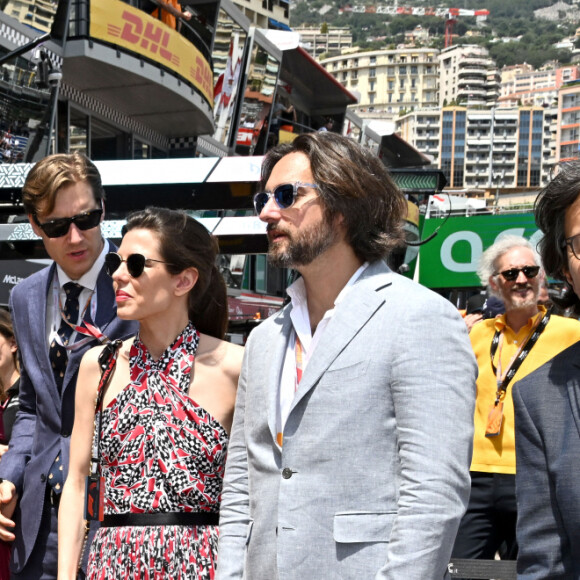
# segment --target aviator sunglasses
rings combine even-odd
[[[37,216],[33,214],[33,218],[37,226],[41,228],[44,233],[50,238],[56,238],[64,236],[69,232],[70,227],[73,222],[79,230],[85,231],[96,227],[99,225],[103,211],[101,207],[75,215],[71,217],[55,219],[40,223]]]
[[[280,209],[286,209],[290,207],[295,203],[299,187],[308,187],[318,189],[316,184],[301,182],[296,182],[294,183],[282,184],[276,187],[273,192],[259,192],[254,195],[254,204],[257,215],[260,215],[270,198],[273,198]]]
[[[162,263],[168,265],[173,265],[166,262],[159,260],[148,258],[141,254],[136,253],[129,255],[125,260],[117,253],[111,252],[105,255],[105,264],[107,272],[111,277],[119,268],[122,262],[126,263],[128,272],[131,277],[136,278],[140,277],[143,273],[146,267],[151,267],[151,262]]]
[[[539,266],[525,266],[522,268],[512,268],[498,273],[507,281],[515,281],[518,277],[520,272],[523,272],[527,279],[531,279],[537,276],[539,272],[540,268]]]

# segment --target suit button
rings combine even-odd
[[[292,477],[293,473],[291,469],[287,467],[282,470],[282,477],[285,479],[289,479]]]
[[[67,431],[63,431],[62,433],[61,431],[61,436],[65,438],[66,438],[70,437],[71,433]]]
[[[42,483],[46,482],[46,476],[45,474],[41,474],[40,479]]]

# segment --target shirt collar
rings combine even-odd
[[[287,288],[287,293],[291,300],[292,306],[295,308],[307,303],[306,291],[304,281],[302,277],[300,277]],[[360,266],[351,277],[335,299],[334,304],[336,306],[344,299],[354,284],[370,264],[366,262]]]
[[[90,269],[77,280],[72,280],[57,263],[56,267],[59,284],[59,289],[62,290],[64,285],[69,282],[73,282],[77,283],[83,287],[92,290],[96,288],[98,277],[104,265],[105,260],[105,256],[108,252],[108,243],[104,240],[102,251],[97,258]]]
[[[494,321],[494,326],[496,330],[500,332],[507,328],[512,328],[507,324],[506,317],[506,313],[496,317]],[[538,313],[533,316],[529,318],[526,328],[530,328],[537,320],[540,315],[543,316],[547,311],[546,307],[542,305],[538,305]]]

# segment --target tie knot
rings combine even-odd
[[[66,296],[66,301],[73,300],[78,300],[78,299],[83,288],[82,286],[76,283],[72,282],[68,282],[63,286]]]

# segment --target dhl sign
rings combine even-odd
[[[209,104],[213,107],[213,77],[210,65],[197,48],[175,31],[162,22],[131,6],[118,0],[98,0],[90,3],[90,36],[117,45],[163,65],[172,70],[191,83],[199,90]]]

